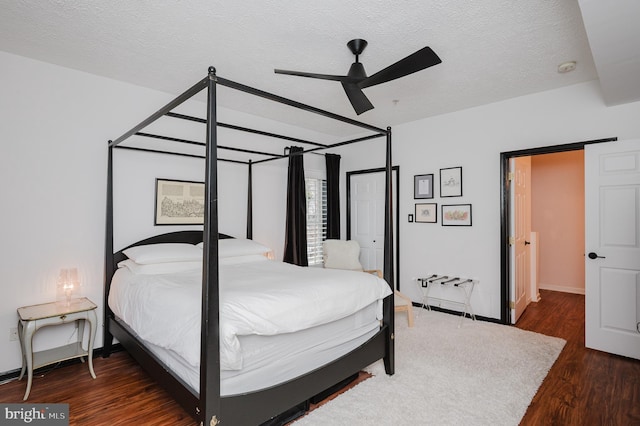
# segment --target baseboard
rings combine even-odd
[[[584,287],[582,288],[570,286],[566,286],[550,284],[545,284],[541,283],[537,286],[539,290],[545,290],[556,291],[560,292],[576,294],[585,295],[585,291]]]
[[[56,368],[62,367],[75,364],[83,362],[78,358],[74,358],[74,359],[62,361],[56,364],[53,364],[39,368],[34,371],[34,375],[41,374],[52,370]],[[0,384],[11,380],[20,377],[21,368],[16,369],[8,371],[0,374]],[[124,349],[121,344],[117,343],[112,346],[112,353],[117,352],[125,350]],[[94,359],[102,355],[102,347],[93,350],[93,357]]]
[[[461,316],[461,312],[440,307],[436,306],[430,306],[430,309],[434,311],[445,313],[457,316]],[[502,323],[499,319],[481,316],[476,314],[476,320],[495,323],[502,324]],[[424,306],[420,303],[412,302],[413,307],[421,308]],[[471,316],[468,312],[465,316],[467,318],[471,318]],[[423,308],[427,311],[427,306]]]

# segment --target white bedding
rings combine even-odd
[[[246,393],[273,386],[311,371],[318,367],[334,360],[358,347],[371,338],[380,329],[380,322],[376,319],[377,303],[375,302],[362,310],[338,321],[292,333],[282,334],[274,336],[264,336],[252,335],[239,337],[243,353],[243,370],[221,370],[220,391],[222,396]],[[199,367],[192,366],[174,352],[145,342],[145,346],[172,371],[174,375],[180,377],[194,392],[199,392]]]
[[[391,293],[386,282],[373,275],[360,272],[301,267],[269,260],[262,256],[254,256],[249,260],[220,260],[220,358],[222,370],[238,370],[243,368],[243,359],[238,336],[255,335],[272,335],[295,332],[343,318],[378,300],[378,319],[382,318],[381,300]],[[156,275],[137,275],[125,267],[119,269],[114,276],[109,297],[109,305],[116,315],[123,320],[143,339],[162,348],[173,351],[195,367],[199,366],[200,350],[201,269]]]

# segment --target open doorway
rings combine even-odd
[[[524,284],[520,283],[520,291],[516,286],[516,277],[525,275],[527,279],[540,279],[540,275],[536,274],[535,263],[533,269],[517,274],[515,262],[515,244],[521,244],[527,246],[527,257],[530,251],[535,252],[535,247],[531,250],[529,238],[520,238],[517,242],[514,233],[515,226],[514,212],[514,187],[515,183],[511,174],[511,167],[513,160],[517,158],[577,151],[582,151],[586,144],[612,141],[618,138],[605,139],[501,153],[501,322],[507,324],[515,323],[517,318],[516,311],[516,296],[520,296],[518,292],[526,291],[524,297],[530,299],[518,308],[522,311],[530,301],[536,301],[538,290],[534,290],[535,284],[528,281]],[[553,205],[546,205],[541,207],[539,221],[544,222],[547,218],[551,223],[546,237],[552,240],[562,241],[564,229],[553,228]],[[571,291],[572,285],[559,285],[552,282],[542,282],[542,288],[548,288],[552,290]],[[540,245],[538,240],[538,254],[537,259],[552,258],[552,253],[540,253]],[[582,233],[582,246],[577,250],[583,254],[584,248],[584,233]],[[584,212],[583,208],[574,213],[583,218]],[[549,225],[542,223],[536,223],[534,218],[534,226]],[[575,263],[575,247],[571,257]],[[557,266],[553,265],[549,270],[551,274]],[[561,250],[560,243],[553,248]],[[538,239],[544,239],[545,235],[538,235]],[[535,166],[536,160],[531,161]],[[561,264],[556,268],[562,268]],[[536,202],[533,195],[533,202]]]

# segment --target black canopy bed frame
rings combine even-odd
[[[114,337],[189,413],[204,425],[253,425],[262,423],[313,397],[378,360],[383,358],[386,374],[394,374],[394,312],[393,293],[383,301],[383,325],[374,336],[355,350],[306,374],[280,384],[257,391],[232,395],[221,395],[220,388],[219,272],[218,245],[208,243],[228,236],[219,233],[217,195],[217,161],[224,161],[248,165],[247,238],[252,238],[252,206],[251,183],[253,165],[286,157],[282,155],[218,145],[217,128],[227,128],[312,145],[314,148],[305,149],[302,154],[382,137],[386,137],[386,176],[384,278],[393,291],[393,275],[391,188],[391,128],[382,129],[219,77],[211,66],[207,76],[159,110],[118,138],[108,143],[108,173],[106,219],[104,307],[104,333],[103,356],[108,357],[112,351]],[[167,242],[204,243],[202,284],[200,376],[200,393],[194,392],[149,351],[130,329],[109,309],[108,298],[112,278],[119,262],[125,258],[121,250],[114,253],[113,174],[113,149],[122,149],[203,158],[205,162],[205,210],[203,230],[181,231],[147,238],[129,246]],[[373,134],[330,144],[324,144],[224,123],[217,121],[217,85],[237,90],[358,127]],[[206,124],[206,143],[198,142],[142,132],[144,128],[164,116]],[[185,144],[205,145],[206,154],[202,156],[165,150],[120,145],[133,135]],[[173,112],[173,109],[207,88],[207,118],[203,119]],[[267,156],[257,161],[218,158],[218,149]]]

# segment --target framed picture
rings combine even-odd
[[[419,223],[437,223],[437,203],[416,203],[415,206],[415,221]]]
[[[440,169],[440,197],[457,197],[462,196],[462,167],[455,167],[449,168]]]
[[[472,208],[471,204],[457,204],[455,205],[442,205],[442,213],[441,226],[472,226]]]
[[[205,200],[204,183],[200,182],[160,179],[156,179],[155,225],[182,225],[203,224],[204,220]]]
[[[414,176],[414,199],[429,199],[433,198],[433,174],[425,174],[423,175],[418,175]]]

